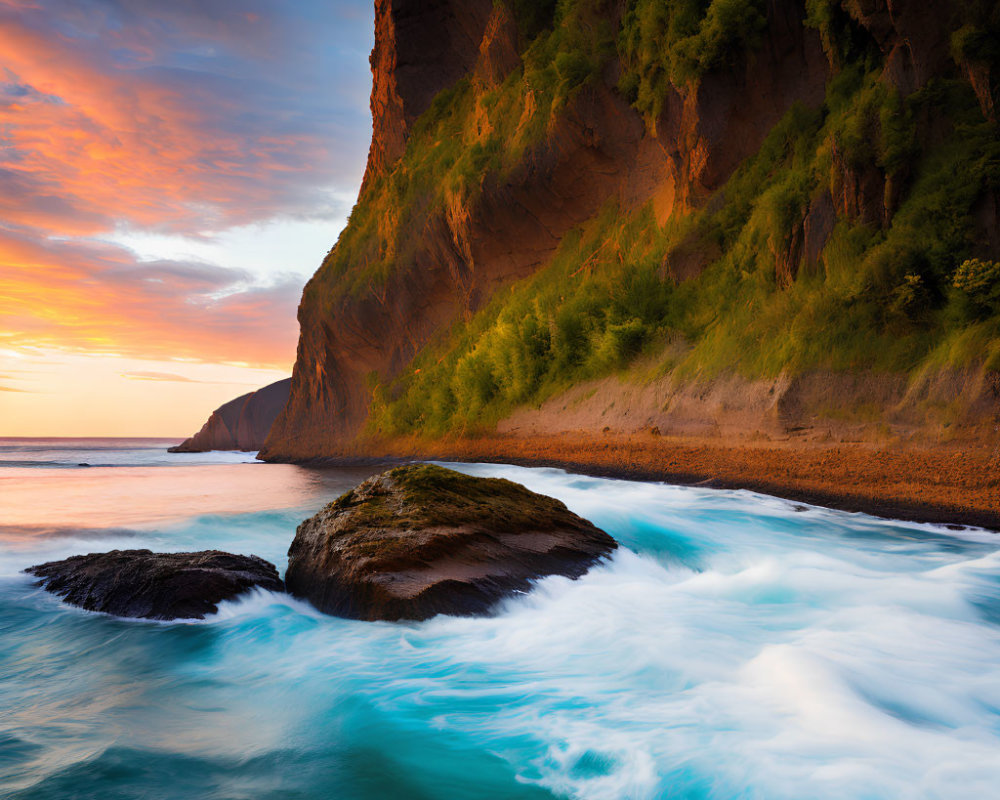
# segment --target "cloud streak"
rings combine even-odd
[[[331,213],[330,186],[355,183],[364,155],[365,116],[352,104],[338,109],[329,99],[337,90],[307,68],[329,66],[319,54],[309,54],[308,44],[320,48],[305,19],[289,17],[278,4],[250,4],[256,11],[240,11],[226,3],[90,3],[85,17],[76,4],[44,3],[0,8],[0,43],[7,79],[0,88],[0,187],[0,216],[9,223],[80,235],[93,234],[121,224],[169,232],[213,231],[281,216],[322,217]],[[319,4],[302,3],[299,12]],[[358,89],[350,86],[342,101]]]
[[[31,235],[0,229],[0,346],[28,351],[33,347],[51,347],[139,357],[182,358],[287,369],[294,353],[296,334],[295,311],[301,291],[301,277],[284,276],[269,284],[259,284],[245,271],[208,264],[173,262],[140,263],[131,251],[114,245],[72,240],[37,242]]]
[[[146,371],[128,371],[122,374],[122,377],[131,380],[139,380],[159,382],[201,383],[200,382],[178,374]]]
[[[159,382],[201,384],[255,386],[257,385],[243,382],[227,381],[211,381],[197,380],[180,374],[154,371],[130,370],[120,374],[122,378],[129,380]]]

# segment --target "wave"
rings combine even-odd
[[[464,471],[509,477],[559,498],[612,533],[624,547],[578,580],[548,577],[483,618],[438,617],[422,623],[369,623],[331,618],[286,595],[258,590],[226,603],[204,621],[147,624],[70,611],[23,580],[0,580],[0,670],[7,713],[0,721],[0,736],[37,745],[0,762],[0,778],[29,797],[261,797],[574,798],[585,800],[677,798],[821,800],[991,797],[1000,779],[1000,544],[994,534],[873,519],[746,493],[587,478],[556,471],[466,464]],[[236,517],[204,517],[133,535],[139,546],[220,546],[281,562],[300,512],[267,511]],[[76,546],[56,531],[37,548]],[[17,551],[0,563],[29,558],[34,552]]]

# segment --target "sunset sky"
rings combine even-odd
[[[368,54],[372,45],[372,0],[170,0],[0,0],[0,343],[0,436],[187,436],[223,401],[291,374],[297,335],[295,312],[303,285],[337,238],[358,192],[370,136]]]

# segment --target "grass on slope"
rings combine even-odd
[[[535,404],[577,382],[627,368],[639,355],[659,360],[660,371],[712,374],[735,369],[752,378],[817,368],[913,371],[927,364],[1000,366],[1000,301],[1000,269],[988,262],[966,265],[974,250],[974,205],[985,189],[1000,189],[1000,145],[995,124],[986,122],[968,85],[961,81],[937,82],[904,101],[876,81],[876,72],[857,67],[844,70],[830,85],[826,104],[818,112],[795,106],[773,130],[757,154],[738,170],[709,209],[658,227],[649,207],[626,213],[610,205],[583,228],[566,237],[553,261],[541,272],[501,293],[471,321],[457,326],[424,350],[404,377],[388,386],[375,381],[371,432],[386,435],[420,431],[429,434],[487,428],[521,404]],[[787,287],[776,273],[776,258],[809,205],[834,180],[833,143],[853,167],[872,164],[910,187],[887,230],[839,219],[824,250],[821,265],[803,267]],[[669,265],[673,256],[689,251],[721,254],[696,278],[679,284],[670,277]],[[920,146],[915,120],[929,107],[944,108],[954,127],[937,143]]]
[[[396,381],[372,375],[371,434],[429,433],[487,428],[519,405],[538,402],[580,381],[655,362],[655,371],[712,374],[736,369],[751,378],[819,368],[913,371],[927,365],[983,364],[1000,370],[999,269],[990,262],[975,262],[974,204],[987,191],[1000,192],[1000,150],[996,125],[986,121],[967,81],[938,81],[905,100],[877,80],[881,56],[835,0],[806,0],[807,24],[817,29],[836,72],[821,110],[794,107],[703,210],[658,226],[650,208],[623,210],[611,205],[565,238],[552,261],[537,274],[499,293],[473,318],[441,333]],[[735,68],[761,44],[766,4],[759,0],[627,0],[620,28],[612,31],[607,0],[511,0],[525,43],[521,66],[499,87],[481,86],[471,77],[442,93],[417,123],[402,161],[367,187],[337,245],[306,289],[308,303],[331,311],[339,303],[381,290],[387,278],[413,268],[414,232],[450,208],[466,206],[490,176],[501,180],[544,135],[549,124],[581,86],[602,79],[615,55],[622,66],[618,87],[653,126],[670,87],[691,92],[708,70]],[[877,169],[902,190],[900,205],[887,229],[839,218],[818,265],[803,264],[793,281],[777,267],[811,202],[837,185],[842,164],[854,170]],[[952,42],[957,66],[996,62],[993,33],[1000,29],[990,3],[970,0]],[[699,258],[706,263],[698,278],[675,282],[673,264]],[[951,128],[931,133],[919,122],[932,114],[951,121]]]
[[[388,173],[377,178],[360,198],[336,247],[330,252],[306,290],[312,303],[330,309],[344,298],[379,291],[389,276],[412,267],[416,237],[412,234],[446,209],[467,207],[489,175],[501,179],[505,172],[522,162],[526,151],[542,139],[549,123],[575,92],[595,78],[614,51],[613,32],[606,18],[594,13],[595,0],[535,4],[520,0],[514,4],[526,35],[534,35],[522,55],[523,64],[499,87],[485,86],[468,77],[441,93],[417,122],[409,137],[405,155]]]

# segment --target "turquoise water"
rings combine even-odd
[[[119,620],[70,608],[40,590],[19,570],[38,561],[117,547],[181,550],[213,547],[265,557],[282,568],[297,522],[375,469],[317,470],[255,463],[243,453],[165,458],[159,443],[0,443],[0,796],[7,798],[543,798],[978,798],[996,797],[1000,774],[1000,539],[986,532],[882,521],[746,493],[605,480],[505,466],[459,466],[476,475],[503,475],[555,496],[617,537],[624,546],[614,558],[577,581],[549,578],[484,619],[437,618],[420,624],[365,623],[328,618],[285,596],[260,592],[232,603],[204,622],[155,623]]]

